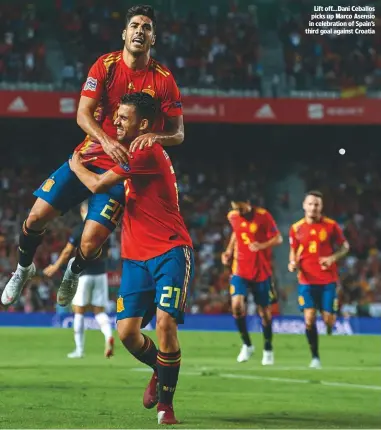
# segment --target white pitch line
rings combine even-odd
[[[248,367],[252,365],[246,363],[240,364],[236,366],[230,366],[218,365],[218,367],[224,370],[247,371],[249,370],[257,372],[266,371],[312,371],[307,365],[303,366],[276,366],[278,365],[270,366],[256,366],[257,363],[253,362],[256,367]],[[337,367],[331,366],[327,367],[323,366],[322,371],[361,371],[361,372],[368,371],[381,371],[381,366],[359,367]],[[216,366],[209,365],[211,366],[200,366],[202,370],[216,370]],[[189,362],[191,360],[186,360]]]
[[[310,384],[346,388],[351,388],[360,389],[381,391],[381,386],[356,384],[338,382],[322,381],[313,381],[305,379],[282,378],[276,377],[270,377],[251,375],[234,374],[224,373],[212,373],[206,376],[214,377],[218,377],[230,379],[251,380],[260,380],[274,382],[278,382],[302,384]],[[194,371],[193,372],[185,371],[181,371],[181,375],[192,376],[203,376],[202,373]],[[132,371],[145,372],[152,372],[152,370],[147,368],[133,368]],[[315,373],[319,371],[314,370]]]

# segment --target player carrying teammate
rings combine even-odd
[[[336,290],[338,278],[337,261],[348,253],[349,245],[344,236],[342,231],[337,222],[322,215],[323,205],[323,197],[320,191],[311,191],[306,194],[303,204],[305,217],[291,226],[290,233],[290,253],[288,269],[291,273],[297,270],[299,283],[298,292],[298,300],[300,308],[304,313],[306,328],[306,334],[312,355],[311,368],[321,368],[318,347],[318,334],[316,324],[316,310],[320,311],[327,326],[327,333],[331,335],[335,320],[335,314],[338,307],[338,303]],[[334,252],[335,245],[340,249]]]
[[[144,407],[153,408],[157,402],[157,381],[159,387],[158,420],[159,424],[177,424],[172,404],[179,373],[181,355],[177,332],[177,323],[183,323],[187,292],[193,276],[193,253],[191,240],[179,211],[177,185],[174,170],[167,154],[160,145],[155,143],[150,151],[137,150],[127,163],[114,167],[102,175],[90,171],[82,163],[83,159],[79,153],[75,153],[70,163],[71,168],[82,182],[94,193],[101,193],[118,183],[125,183],[125,196],[126,202],[122,225],[122,247],[123,269],[121,284],[117,301],[118,334],[125,347],[139,360],[152,368],[154,373],[144,395]],[[129,142],[137,136],[149,132],[155,115],[155,100],[147,94],[138,93],[123,96],[115,122],[119,141]],[[140,328],[150,321],[155,313],[159,350],[148,336],[141,333]]]
[[[89,265],[79,278],[78,288],[72,302],[74,317],[73,327],[74,331],[74,337],[76,348],[73,352],[68,354],[68,358],[82,358],[84,355],[84,339],[85,325],[84,316],[86,309],[90,306],[105,338],[105,357],[109,358],[114,355],[114,339],[112,335],[112,330],[109,318],[105,312],[105,308],[107,304],[109,295],[106,268],[107,247],[106,242],[102,250],[102,256],[93,263]],[[51,277],[63,266],[67,264],[73,251],[79,246],[84,224],[80,223],[72,232],[67,244],[54,264],[52,264],[45,268],[43,272],[46,276]],[[81,217],[85,221],[88,211],[88,202],[83,202],[80,208]]]
[[[273,298],[272,283],[271,248],[282,243],[282,239],[272,215],[266,210],[252,205],[242,193],[238,192],[231,203],[233,210],[229,212],[228,219],[232,227],[233,232],[226,251],[222,253],[222,264],[227,265],[234,253],[230,291],[232,298],[232,312],[243,342],[241,350],[237,358],[238,362],[248,361],[254,350],[247,328],[246,319],[246,307],[245,300],[249,291],[253,294],[262,322],[264,341],[264,347],[262,365],[274,365],[274,358],[272,344],[272,320],[270,304]]]
[[[116,138],[116,130],[113,124],[120,99],[125,93],[146,92],[160,101],[161,113],[157,118],[151,132],[138,137],[130,146],[130,151],[157,143],[166,146],[178,145],[183,142],[184,136],[181,97],[173,77],[169,71],[150,57],[150,50],[156,39],[156,19],[153,7],[140,5],[129,8],[126,17],[126,26],[121,36],[124,41],[123,50],[107,54],[99,58],[91,68],[81,93],[77,115],[77,122],[88,135],[76,150],[81,152],[89,167],[94,172],[100,174],[118,164],[122,164],[128,162],[128,151]],[[35,270],[33,260],[37,247],[41,244],[48,222],[89,198],[89,209],[80,245],[77,249],[75,260],[68,267],[57,296],[58,304],[67,305],[73,298],[78,284],[79,274],[100,255],[102,245],[116,226],[122,213],[124,201],[124,193],[123,184],[117,184],[102,194],[92,195],[75,176],[66,162],[45,181],[35,193],[36,201],[23,225],[19,240],[19,263],[17,269],[3,291],[1,300],[4,305],[9,305],[16,301],[27,281],[33,277]]]

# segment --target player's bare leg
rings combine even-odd
[[[323,311],[322,316],[327,328],[327,334],[330,335],[332,334],[334,325],[335,325],[336,319],[336,315],[325,311]]]
[[[157,357],[157,366],[159,382],[159,402],[157,407],[158,417],[158,424],[172,425],[179,423],[175,417],[173,407],[173,399],[177,384],[179,374],[181,359],[181,353],[177,335],[177,321],[169,314],[158,308],[157,313],[156,331],[159,343],[159,349]]]
[[[68,358],[84,358],[84,349],[85,331],[84,318],[86,307],[73,305],[74,318],[73,325],[75,346],[75,350],[67,355]]]
[[[102,252],[102,246],[109,236],[111,232],[109,229],[97,222],[92,220],[87,220],[82,235],[80,247],[76,250],[76,256],[69,261],[64,276],[57,294],[57,303],[62,306],[68,305],[72,300],[76,292],[78,286],[79,276],[86,268],[88,264],[99,258]]]
[[[34,276],[36,271],[33,260],[36,250],[41,243],[45,232],[45,227],[48,222],[60,215],[60,212],[53,208],[50,204],[39,198],[38,198],[31,210],[28,217],[24,223],[19,238],[19,262],[16,270],[6,285],[1,298],[3,305],[8,306],[18,300],[23,288],[30,279]]]
[[[310,364],[310,368],[320,369],[321,366],[318,349],[318,335],[316,323],[316,310],[313,308],[304,309],[304,315],[306,327],[306,334],[309,345],[311,350],[312,360]]]
[[[111,358],[114,354],[114,339],[112,333],[112,328],[110,323],[109,318],[105,311],[104,307],[93,306],[93,311],[96,320],[99,325],[102,332],[105,338],[105,350],[104,354],[106,358]]]
[[[271,308],[268,306],[264,307],[258,306],[258,313],[261,318],[262,325],[262,329],[264,340],[264,348],[263,352],[262,365],[274,365],[274,356],[272,344],[272,321]]]
[[[118,334],[121,341],[127,350],[137,359],[153,369],[153,374],[149,383],[144,393],[143,400],[143,405],[148,409],[153,408],[158,402],[158,395],[157,354],[157,349],[153,340],[140,331],[143,318],[139,317],[134,318],[126,318],[118,321],[117,326]]]
[[[249,360],[254,351],[254,346],[252,345],[250,337],[247,329],[246,318],[246,311],[245,296],[240,294],[232,296],[232,313],[234,318],[243,343],[239,354],[237,358],[237,362],[245,362]]]

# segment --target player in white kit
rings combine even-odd
[[[105,337],[105,357],[109,358],[114,355],[114,339],[112,334],[112,330],[108,315],[104,312],[109,299],[107,274],[106,269],[107,245],[102,249],[102,254],[97,257],[80,276],[77,290],[72,302],[74,314],[74,321],[73,325],[76,350],[68,354],[68,358],[82,358],[84,355],[84,334],[85,330],[84,321],[84,315],[86,310],[90,307],[93,312],[102,332]],[[43,273],[50,278],[64,265],[68,262],[73,251],[79,246],[84,226],[83,223],[74,229],[65,247],[55,263],[45,268]],[[87,201],[81,204],[80,210],[83,221],[86,218],[88,209]]]

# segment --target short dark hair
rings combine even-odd
[[[157,103],[155,99],[147,93],[141,92],[126,94],[121,97],[120,102],[121,105],[130,105],[134,106],[136,110],[138,115],[143,119],[147,119],[151,126],[153,122],[154,122],[157,110]]]
[[[230,198],[230,200],[237,203],[238,202],[250,202],[250,198],[247,196],[247,192],[246,192],[243,190],[238,190],[234,191]]]
[[[305,198],[309,196],[312,196],[317,197],[323,200],[323,193],[317,190],[311,190],[309,191],[305,194]]]
[[[156,31],[156,18],[155,11],[153,7],[149,5],[135,5],[128,9],[126,16],[125,22],[126,26],[127,26],[133,17],[138,15],[142,15],[147,17],[150,18],[153,24],[153,29],[155,33]]]

